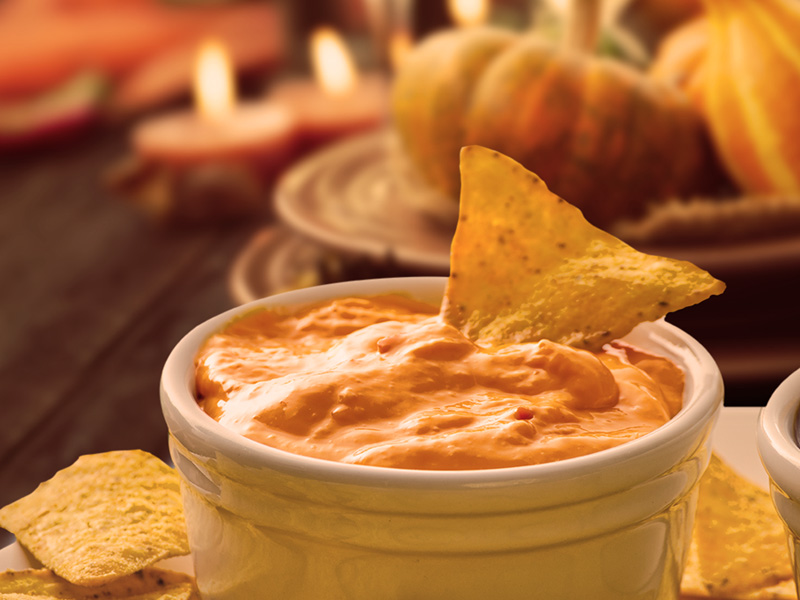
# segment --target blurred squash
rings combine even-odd
[[[702,108],[703,78],[704,65],[709,41],[709,27],[707,18],[700,16],[681,25],[668,34],[659,45],[654,58],[648,70],[649,75],[658,80],[677,86],[687,94],[698,108]]]
[[[713,163],[703,123],[683,93],[617,62],[563,50],[530,34],[492,45],[485,40],[491,34],[468,31],[447,31],[420,44],[398,74],[394,96],[394,121],[409,155],[430,182],[455,198],[459,183],[457,165],[458,148],[465,144],[480,144],[507,154],[541,176],[552,190],[578,206],[593,223],[602,226],[623,215],[642,214],[647,202],[707,189],[706,180]]]
[[[411,158],[428,181],[448,195],[456,197],[459,187],[458,170],[460,149],[464,141],[464,123],[474,87],[483,71],[498,54],[517,40],[517,36],[511,32],[493,28],[476,27],[462,30],[450,29],[431,35],[406,58],[394,84],[392,101],[396,127]]]
[[[729,173],[745,191],[757,193],[792,193],[800,191],[800,61],[800,3],[793,0],[706,0],[706,6],[710,29],[709,49],[705,68],[703,97],[705,112],[716,148]]]

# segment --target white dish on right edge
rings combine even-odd
[[[777,388],[760,414],[757,431],[757,447],[766,471],[769,477],[771,497],[778,513],[785,524],[795,575],[795,580],[800,590],[800,442],[798,438],[798,419],[800,415],[800,369],[798,369]]]

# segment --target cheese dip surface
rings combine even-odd
[[[439,308],[398,295],[365,298],[343,298],[290,311],[265,309],[244,315],[207,340],[196,358],[196,392],[201,408],[228,429],[266,445],[297,454],[342,462],[412,469],[485,469],[544,463],[592,453],[640,437],[668,421],[681,409],[684,373],[670,361],[616,341],[597,354],[546,341],[486,349],[475,344],[438,317]]]

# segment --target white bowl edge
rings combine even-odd
[[[467,487],[504,484],[515,481],[548,478],[557,473],[561,479],[581,478],[587,474],[627,462],[640,463],[662,448],[667,441],[691,435],[703,424],[714,419],[722,404],[722,381],[716,364],[705,348],[683,331],[664,321],[642,324],[627,339],[636,344],[650,340],[672,349],[674,359],[696,361],[699,376],[694,385],[703,387],[695,395],[695,399],[668,423],[647,435],[617,447],[590,455],[547,464],[485,470],[457,471],[410,470],[347,464],[296,455],[262,445],[230,431],[202,411],[189,391],[193,385],[193,358],[201,342],[236,316],[261,307],[311,302],[344,295],[366,295],[405,290],[409,285],[418,286],[413,296],[432,300],[441,296],[446,280],[443,276],[370,280],[369,291],[361,290],[365,281],[345,282],[290,292],[256,301],[227,311],[197,326],[178,343],[165,363],[162,379],[162,408],[172,434],[191,451],[212,454],[218,451],[243,464],[259,467],[267,463],[273,468],[288,472],[302,472],[303,476],[322,479],[333,478],[342,482],[417,487]],[[675,428],[683,428],[683,433],[673,437]]]

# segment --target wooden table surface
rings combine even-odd
[[[158,388],[161,366],[175,343],[196,324],[232,306],[225,284],[229,263],[261,223],[217,229],[162,230],[152,225],[137,211],[103,188],[102,172],[127,153],[124,134],[109,131],[63,148],[0,160],[0,312],[4,330],[0,342],[0,507],[22,496],[82,454],[115,449],[140,448],[167,458],[167,431],[160,412]],[[0,548],[13,539],[0,529]]]

